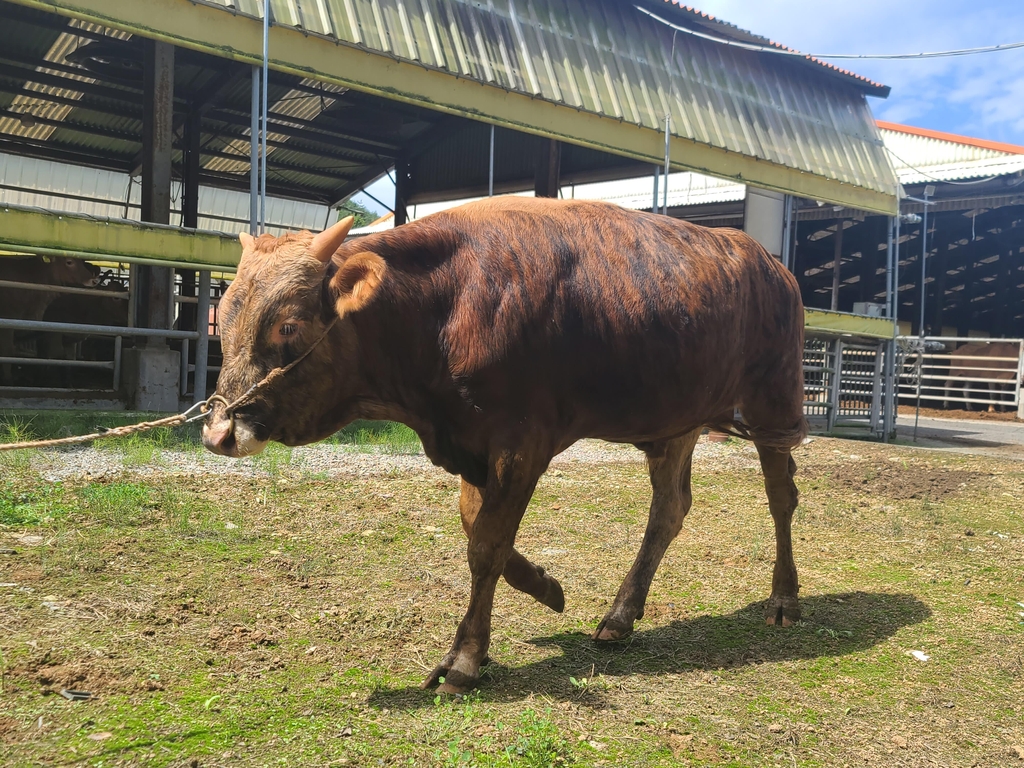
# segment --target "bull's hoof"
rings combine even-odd
[[[630,636],[633,632],[633,627],[632,622],[626,623],[615,618],[607,617],[600,622],[600,623],[592,635],[592,640],[600,642],[611,642],[624,640]]]
[[[421,685],[421,689],[429,689],[437,684],[437,693],[452,694],[463,694],[473,689],[478,684],[479,678],[467,675],[459,671],[448,668],[446,664],[442,663],[429,674]]]
[[[771,625],[780,625],[788,628],[801,619],[801,612],[798,599],[794,597],[782,597],[773,595],[768,601],[765,614],[766,624]]]
[[[554,578],[548,574],[543,574],[547,584],[547,589],[543,596],[537,598],[540,603],[548,607],[557,613],[563,613],[565,606],[565,599],[563,590],[559,582]]]

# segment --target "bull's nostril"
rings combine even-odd
[[[211,424],[206,424],[203,428],[203,441],[206,447],[210,450],[219,453],[229,453],[235,442],[231,422],[226,420]]]

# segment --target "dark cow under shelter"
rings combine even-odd
[[[472,576],[471,602],[450,650],[424,683],[457,692],[474,685],[488,649],[492,606],[497,577],[559,612],[565,607],[557,580],[514,550],[516,532],[538,480],[554,456],[584,437],[634,444],[647,455],[653,492],[648,528],[635,562],[593,638],[603,641],[622,639],[642,615],[653,575],[691,505],[691,456],[706,424],[751,438],[758,450],[777,538],[777,556],[766,620],[787,625],[800,617],[789,524],[798,499],[790,450],[807,434],[803,410],[803,314],[796,279],[754,240],[738,230],[716,230],[601,203],[507,197],[476,202],[380,234],[346,242],[349,219],[318,235],[242,236],[244,251],[237,277],[221,302],[224,360],[217,391],[227,402],[241,396],[275,369],[299,363],[233,413],[216,404],[204,428],[204,442],[212,451],[237,456],[258,453],[271,439],[293,446],[323,439],[355,419],[385,419],[405,423],[419,434],[428,458],[463,480],[460,506]]]

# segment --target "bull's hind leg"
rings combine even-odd
[[[791,521],[798,502],[798,491],[793,479],[797,467],[789,450],[767,447],[755,443],[759,454],[771,514],[774,522],[776,538],[776,557],[773,574],[772,591],[766,610],[766,620],[768,624],[789,626],[801,618],[797,594],[799,589],[797,571],[793,556],[791,533]]]
[[[602,641],[619,640],[631,634],[635,620],[642,618],[647,597],[654,575],[668,547],[679,532],[692,503],[691,484],[692,453],[701,431],[697,429],[683,437],[643,447],[647,456],[652,487],[652,499],[647,527],[642,544],[634,563],[621,586],[610,609],[593,634],[593,639]]]
[[[533,597],[539,602],[557,612],[561,613],[564,609],[564,595],[561,585],[540,566],[534,564],[513,548],[503,572],[503,577],[510,586]],[[459,507],[463,527],[467,536],[471,536],[473,525],[479,513],[483,500],[482,490],[463,479]]]

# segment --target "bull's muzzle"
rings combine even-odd
[[[258,440],[253,429],[243,420],[238,417],[229,417],[224,408],[217,408],[211,412],[203,426],[202,437],[204,446],[213,453],[237,458],[258,454],[266,447],[266,441]]]

